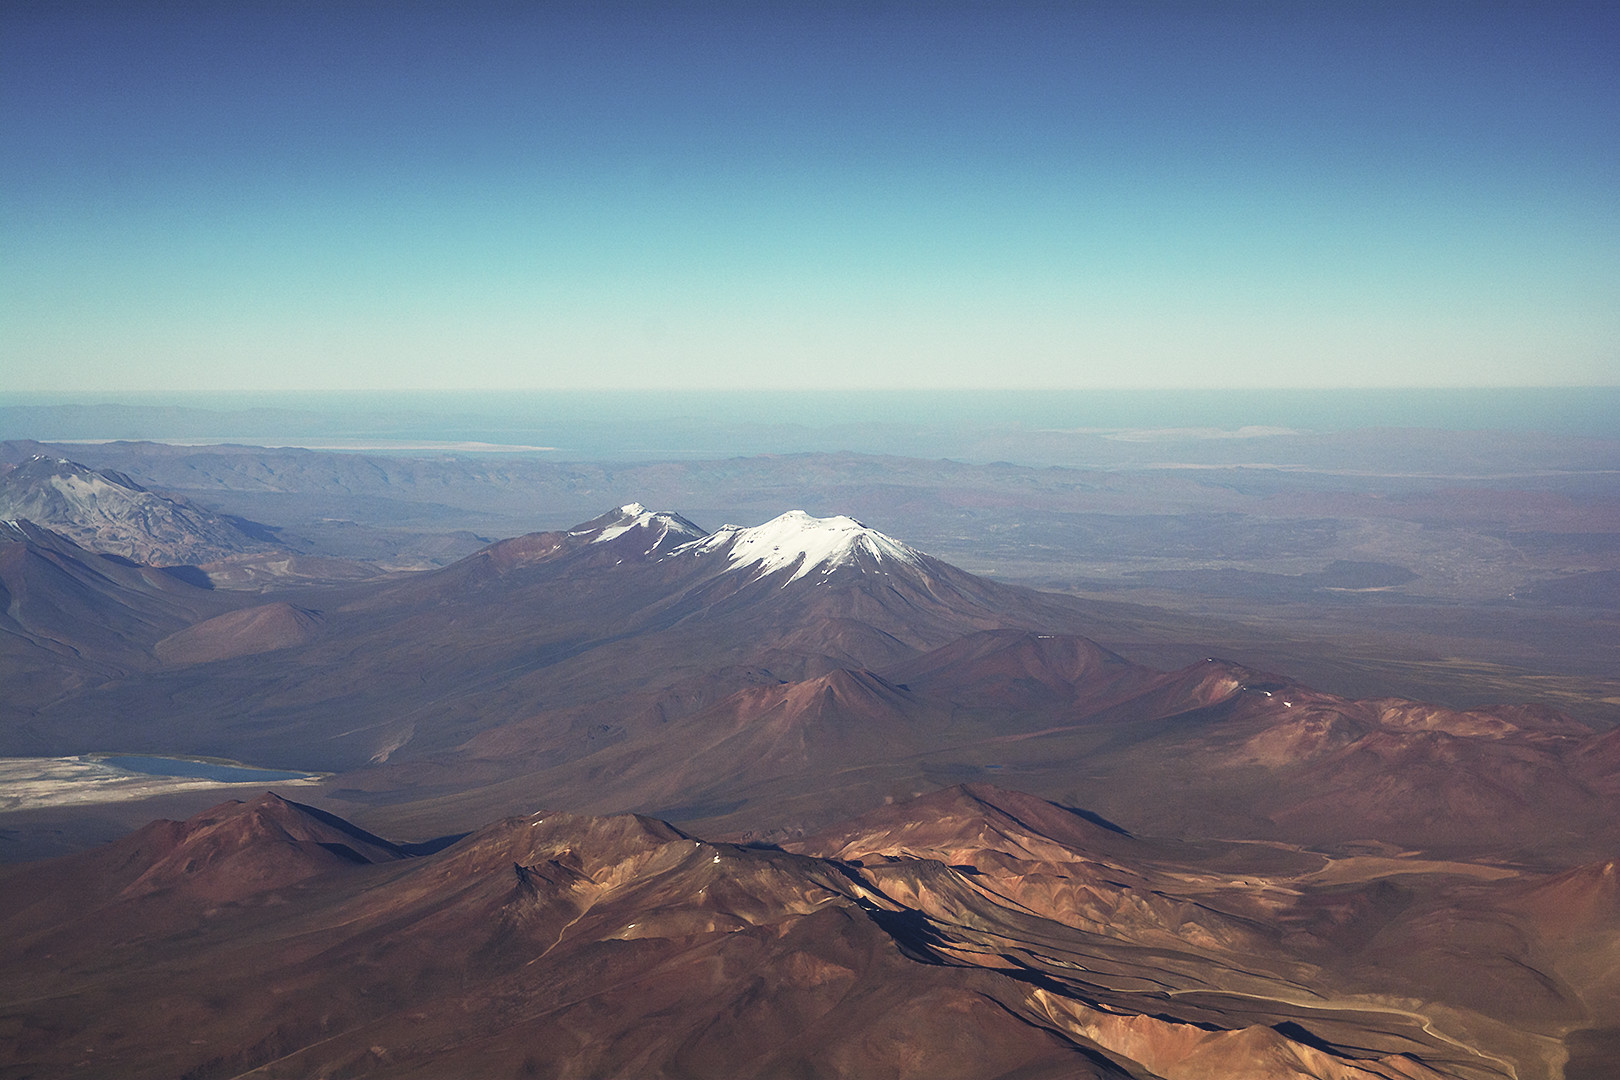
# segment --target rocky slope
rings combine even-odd
[[[264,526],[210,512],[181,499],[150,491],[120,472],[95,470],[66,459],[35,455],[15,465],[0,465],[0,520],[28,520],[66,536],[88,550],[120,556],[145,565],[171,566],[203,563],[241,554],[284,550]]]
[[[1332,860],[1293,848],[1144,839],[1033,797],[975,785],[894,805],[782,850],[709,842],[645,816],[583,817],[549,810],[488,825],[436,854],[418,855],[274,795],[151,827],[102,850],[0,874],[0,1069],[7,1075],[147,1076],[433,1076],[593,1076],[1083,1077],[1182,1080],[1213,1076],[1263,1076],[1280,1080],[1553,1080],[1573,1041],[1602,1021],[1604,970],[1569,937],[1587,923],[1542,916],[1571,891],[1612,907],[1602,872],[1554,877],[1465,862],[1407,867],[1369,859]],[[1416,948],[1439,927],[1472,952]]]

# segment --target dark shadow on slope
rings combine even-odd
[[[1341,1056],[1345,1053],[1344,1049],[1329,1043],[1294,1021],[1286,1021],[1272,1025],[1273,1030],[1291,1040],[1308,1046],[1319,1051]]]
[[[1099,814],[1093,811],[1088,810],[1063,804],[1056,804],[1062,809],[1079,817],[1101,828],[1125,837],[1135,839],[1129,831]]]
[[[219,516],[240,532],[254,540],[279,546],[288,546],[282,535],[284,530],[280,527],[231,514],[220,513]]]
[[[370,865],[370,860],[350,846],[337,842],[319,842],[320,847],[352,863]]]
[[[417,857],[432,855],[449,847],[468,836],[472,832],[462,832],[443,836],[424,841],[400,843],[395,845],[400,852],[408,856]]]
[[[907,908],[891,911],[863,904],[863,909],[870,919],[894,941],[904,955],[917,962],[939,966],[953,966],[940,959],[937,948],[947,943],[933,928],[926,916],[920,911]]]
[[[290,806],[330,827],[366,844],[403,855],[407,854],[402,846],[372,834],[341,817],[315,807],[290,800],[283,800]]]
[[[160,568],[161,572],[170,577],[183,583],[207,590],[211,590],[215,587],[206,572],[194,565],[179,565]]]

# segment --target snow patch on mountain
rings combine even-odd
[[[916,550],[847,516],[816,518],[801,510],[793,510],[752,529],[727,524],[708,537],[680,547],[674,554],[698,554],[723,550],[728,553],[729,570],[752,570],[758,577],[796,566],[788,584],[820,568],[826,573],[840,566],[853,564],[863,554],[879,564],[886,562],[922,567],[922,556]]]
[[[647,553],[650,554],[664,546],[666,539],[673,539],[678,545],[707,535],[703,530],[678,514],[652,511],[638,502],[630,502],[590,524],[600,531],[588,542],[592,544],[605,543],[637,528],[644,528],[651,531],[653,538]]]

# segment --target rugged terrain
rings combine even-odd
[[[941,450],[957,460],[891,454],[805,453],[693,460],[560,461],[537,455],[386,455],[235,446],[0,443],[0,460],[21,461],[34,454],[74,458],[218,512],[269,524],[297,557],[239,556],[204,571],[217,587],[279,589],[292,577],[357,579],[376,569],[444,566],[500,536],[561,529],[630,498],[679,509],[698,522],[762,521],[794,505],[818,515],[850,514],[974,573],[1045,589],[1153,608],[1109,646],[1156,666],[1177,666],[1215,650],[1250,666],[1283,671],[1348,697],[1407,695],[1467,706],[1510,700],[1542,701],[1604,724],[1620,722],[1614,577],[1620,570],[1620,442],[1519,433],[1380,430],[1314,435],[1279,430],[1223,439],[1210,432],[1035,432]],[[851,446],[883,447],[881,429],[840,430]]]
[[[50,650],[68,631],[25,620],[17,640],[34,648],[16,667],[42,689],[9,705],[18,719],[0,735],[5,753],[63,755],[108,749],[214,755],[270,766],[335,772],[325,798],[371,825],[428,836],[530,809],[542,791],[554,806],[596,813],[633,809],[732,834],[781,839],[852,810],[964,780],[989,780],[1096,809],[1154,831],[1332,844],[1370,841],[1518,857],[1594,856],[1617,835],[1606,771],[1612,737],[1543,707],[1462,710],[1395,699],[1351,700],[1216,657],[1168,672],[1134,663],[1096,643],[1131,625],[1131,609],[1023,589],[968,574],[852,520],[787,513],[760,526],[704,532],[683,518],[631,504],[572,529],[504,540],[442,570],[348,586],[307,586],[280,599],[238,593],[236,607],[216,614],[222,594],[161,577],[158,596],[144,578],[96,595],[99,603],[167,605],[119,640],[137,655],[99,680],[81,672],[70,686]],[[102,559],[67,559],[59,550],[51,563],[39,542],[19,540],[14,593],[45,595],[63,565],[88,575]]]
[[[16,464],[0,464],[0,520],[27,520],[48,526],[87,548],[147,565],[170,566],[203,563],[245,553],[286,552],[266,526],[194,506],[183,498],[150,491],[123,473],[93,470],[68,459],[35,455]]]
[[[183,821],[156,822],[106,847],[0,872],[2,1075],[434,1075],[449,1058],[476,1075],[1266,1076],[1332,1079],[1593,1077],[1616,1045],[1620,733],[1545,703],[1425,702],[1327,691],[1216,646],[1184,655],[1210,625],[1105,598],[1038,591],[970,572],[847,516],[780,514],[710,531],[685,516],[631,502],[572,526],[491,542],[445,566],[392,574],[351,560],[241,552],[222,561],[158,569],[25,521],[4,525],[0,753],[38,758],[114,750],[216,757],[331,774],[294,796],[225,804]],[[1388,565],[1344,559],[1265,587],[1324,591],[1405,588]],[[107,834],[81,807],[7,815],[1,839],[33,823],[63,830],[61,848]],[[146,815],[186,818],[207,795],[176,796]]]
[[[461,1076],[783,1076],[1188,1078],[1214,1076],[1379,1080],[1595,1077],[1591,1026],[1614,1019],[1616,1002],[1613,862],[1555,875],[1409,856],[1329,858],[1285,846],[1156,840],[1025,795],[984,787],[957,787],[888,807],[782,849],[709,842],[651,818],[542,812],[489,825],[437,852],[412,851],[275,795],[219,806],[183,823],[158,822],[107,848],[0,876],[0,1023],[6,1031],[0,1076],[440,1076],[449,1061]]]

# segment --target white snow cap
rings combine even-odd
[[[787,581],[792,582],[818,568],[828,571],[853,562],[861,552],[880,563],[887,561],[916,566],[922,565],[919,552],[849,517],[816,518],[801,510],[793,510],[752,529],[728,525],[706,538],[685,546],[679,551],[697,553],[729,548],[729,569],[757,568],[759,577],[798,564],[798,568]]]
[[[672,535],[680,542],[704,536],[703,532],[691,523],[678,515],[651,511],[638,502],[632,502],[617,508],[618,520],[602,529],[590,542],[594,544],[609,541],[634,528],[647,527],[655,530],[656,536],[653,541],[653,548],[657,548],[665,538]]]

